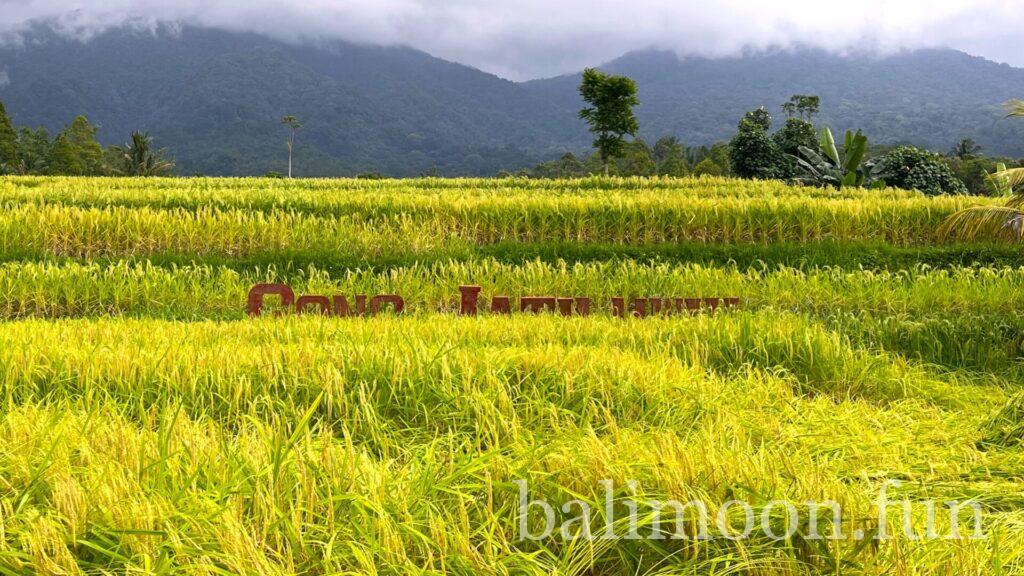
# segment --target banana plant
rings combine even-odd
[[[855,133],[849,130],[845,134],[842,153],[838,150],[831,130],[826,126],[822,131],[819,142],[819,150],[815,151],[805,146],[799,147],[800,156],[792,156],[804,174],[796,180],[816,184],[822,186],[833,186],[837,188],[850,187],[884,187],[884,183],[875,172],[875,164],[865,161],[868,145],[868,138],[859,130]]]

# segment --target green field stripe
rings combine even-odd
[[[239,255],[212,254],[206,251],[189,253],[147,250],[140,248],[131,251],[135,256],[95,254],[86,257],[58,256],[44,249],[9,247],[0,253],[0,263],[90,263],[109,264],[129,260],[165,267],[199,265],[231,269],[241,272],[272,267],[285,275],[295,274],[312,267],[335,274],[343,274],[350,269],[384,271],[395,268],[492,259],[508,264],[522,265],[537,261],[549,263],[599,263],[607,261],[635,261],[647,264],[689,264],[745,268],[788,267],[809,270],[822,267],[837,267],[853,270],[866,269],[895,271],[922,266],[934,268],[983,267],[1024,267],[1024,251],[1015,246],[978,244],[941,246],[897,246],[875,242],[828,242],[749,244],[657,243],[644,245],[574,242],[503,242],[486,245],[473,245],[463,242],[455,242],[425,250],[399,245],[371,253],[354,251],[342,245],[333,249],[285,250],[265,250]]]
[[[485,299],[495,295],[520,296],[588,296],[600,307],[607,307],[612,297],[740,297],[743,308],[770,308],[822,314],[866,313],[875,315],[965,313],[1019,316],[1024,308],[1024,267],[972,267],[937,269],[922,265],[900,271],[833,268],[747,268],[693,264],[647,263],[625,260],[585,263],[533,261],[518,265],[488,259],[413,265],[382,270],[350,269],[336,273],[314,267],[281,271],[274,267],[243,270],[209,265],[161,266],[130,261],[106,263],[11,262],[0,265],[0,313],[3,317],[85,315],[101,313],[182,316],[241,317],[249,289],[258,282],[288,282],[298,293],[354,296],[397,293],[406,299],[409,312],[456,308],[459,285],[474,284],[483,286]]]

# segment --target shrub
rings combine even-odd
[[[916,189],[929,195],[948,194],[967,194],[967,187],[953,173],[951,169],[938,154],[910,146],[901,146],[894,149],[884,156],[879,165],[882,177],[888,185],[906,189]]]
[[[693,175],[698,176],[704,175],[715,176],[720,176],[724,173],[721,167],[709,158],[705,158],[696,165],[693,170]]]

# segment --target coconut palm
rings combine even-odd
[[[983,150],[972,138],[966,138],[959,141],[950,152],[950,155],[961,160],[966,160],[977,156]]]
[[[169,174],[174,167],[174,163],[163,158],[163,151],[152,149],[152,138],[146,133],[136,131],[131,134],[131,141],[124,146],[115,147],[114,149],[121,165],[116,172],[128,176],[161,176]]]
[[[288,168],[287,177],[292,179],[292,158],[294,141],[296,132],[303,126],[297,117],[293,115],[287,115],[282,118],[281,123],[285,125],[289,131],[289,137],[286,143],[288,151]]]
[[[1024,240],[1024,173],[1024,168],[1003,169],[992,176],[992,181],[998,182],[1002,189],[1013,192],[1004,206],[978,206],[965,209],[952,215],[944,222],[939,231],[940,236],[947,239],[970,240],[984,239],[1019,242]],[[1024,100],[1014,100],[1006,104],[1009,117],[1024,117]]]

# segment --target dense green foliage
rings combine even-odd
[[[0,59],[13,82],[0,88],[0,95],[17,125],[45,125],[53,135],[80,113],[101,127],[97,137],[103,145],[121,144],[132,131],[148,132],[175,160],[179,174],[261,175],[270,171],[287,174],[287,130],[279,122],[288,113],[302,119],[304,126],[294,145],[294,173],[298,176],[348,175],[375,172],[396,176],[417,176],[433,170],[440,174],[493,175],[503,168],[517,170],[557,156],[566,149],[582,151],[588,146],[587,132],[576,115],[579,103],[559,107],[529,94],[523,86],[407,48],[335,43],[296,45],[259,36],[185,26],[174,30],[162,29],[155,35],[133,29],[115,29],[84,42],[37,29],[21,47],[0,46]],[[575,101],[577,80],[569,90]]]
[[[50,165],[52,161],[53,143],[47,129],[41,126],[35,129],[21,127],[18,132],[18,145],[19,161],[14,172],[22,174],[47,174],[50,170]]]
[[[765,108],[760,108],[746,114],[739,124],[737,133],[729,143],[730,163],[733,173],[742,178],[765,179],[775,179],[785,177],[784,171],[787,161],[775,140],[770,136],[771,118]]]
[[[996,156],[1024,157],[1024,126],[1003,121],[1003,103],[1024,93],[1024,71],[945,49],[908,51],[887,57],[841,56],[814,49],[792,49],[749,54],[731,58],[680,57],[671,52],[635,52],[602,66],[606,72],[631,76],[641,88],[645,105],[637,110],[642,136],[651,140],[669,133],[695,144],[729,140],[735,133],[737,120],[747,111],[766,105],[774,117],[786,116],[782,106],[795,93],[820,95],[820,112],[813,121],[819,126],[830,126],[838,132],[862,129],[875,144],[889,146],[909,143],[926,149],[945,151],[965,137],[973,138],[987,153]],[[540,94],[570,102],[578,76],[529,82]]]
[[[0,101],[0,174],[8,174],[17,172],[20,160],[20,155],[18,149],[18,135],[6,111],[4,104]]]
[[[105,168],[102,148],[95,136],[97,128],[91,125],[84,116],[77,116],[70,125],[58,134],[53,144],[49,166],[49,172],[55,174],[78,176],[99,175],[103,173]]]
[[[809,122],[820,112],[820,97],[816,95],[797,94],[792,96],[789,100],[781,105],[782,110],[786,113],[788,117]]]
[[[663,137],[650,146],[642,139],[636,139],[623,145],[620,157],[612,159],[609,168],[610,174],[622,176],[660,176],[681,177],[689,175],[700,175],[721,176],[727,173],[729,166],[727,145],[722,144],[711,147],[687,147],[675,137]],[[571,153],[564,154],[559,160],[542,163],[529,170],[519,173],[524,176],[547,178],[575,178],[599,174],[604,170],[599,153],[595,153],[582,159]]]
[[[879,162],[878,169],[888,185],[908,189],[917,189],[930,195],[943,194],[967,194],[967,189],[938,154],[908,146],[900,146],[888,152]]]
[[[166,176],[173,170],[174,163],[166,158],[166,151],[153,149],[150,135],[133,131],[130,141],[123,146],[108,146],[105,150],[96,139],[97,127],[93,125],[83,116],[78,116],[51,141],[46,127],[15,129],[4,114],[3,102],[0,102],[0,174],[88,176],[109,175],[142,176]]]
[[[784,127],[774,134],[774,138],[778,147],[784,154],[797,155],[801,146],[809,147],[813,147],[818,143],[817,132],[812,124],[808,121],[797,118],[788,118]]]
[[[993,158],[978,154],[965,157],[953,155],[943,158],[959,181],[964,183],[968,193],[976,195],[1007,196],[1011,190],[1007,183],[993,176],[996,172],[1010,168],[1024,167],[1024,160],[1015,160],[1008,158]]]
[[[721,176],[725,173],[723,169],[710,158],[705,158],[694,166],[693,175],[698,176]]]
[[[690,167],[687,159],[685,146],[675,137],[665,137],[657,141],[651,151],[652,160],[655,164],[656,174],[660,176],[680,177],[690,174]]]

